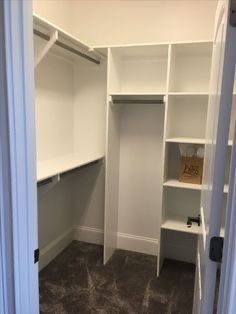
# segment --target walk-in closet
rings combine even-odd
[[[35,98],[37,166],[38,214],[40,308],[42,313],[192,313],[195,280],[199,280],[198,234],[202,232],[201,224],[205,223],[201,197],[204,168],[211,171],[208,161],[203,161],[208,142],[206,126],[211,116],[208,109],[211,71],[214,42],[213,32],[217,4],[211,1],[201,4],[197,1],[165,1],[113,1],[59,1],[34,1],[33,21],[35,68]],[[228,144],[228,156],[224,190],[224,208],[227,201],[230,160],[236,110],[234,103],[232,110]],[[224,209],[221,231],[224,235],[225,213]],[[153,10],[159,10],[156,21],[153,16]],[[127,28],[129,17],[134,24]],[[137,5],[137,17],[132,7]],[[167,22],[163,21],[162,15],[167,15]]]

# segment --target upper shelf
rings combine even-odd
[[[37,162],[37,181],[39,182],[60,174],[64,173],[77,168],[84,166],[93,162],[101,159],[105,156],[102,156],[104,155],[83,159],[77,154],[68,154],[68,155],[57,157],[49,160],[41,161]]]
[[[205,139],[201,138],[196,138],[184,137],[180,137],[178,138],[168,138],[167,137],[166,142],[175,143],[180,143],[195,144],[204,145],[206,143]]]
[[[73,56],[82,58],[88,62],[91,62],[95,64],[100,64],[102,57],[100,53],[95,51],[95,50],[79,40],[76,37],[72,36],[55,25],[50,23],[44,19],[34,14],[33,16],[34,30],[34,34],[39,37],[43,39],[46,43],[39,53],[36,59],[36,66],[40,62],[50,49],[55,46],[58,47],[54,50],[59,54],[63,52],[63,56]]]

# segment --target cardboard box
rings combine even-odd
[[[180,168],[179,177],[179,181],[187,183],[200,184],[202,184],[203,163],[203,158],[193,157],[185,157],[181,156]]]

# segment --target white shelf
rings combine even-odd
[[[183,217],[170,217],[172,218],[167,218],[164,222],[161,227],[162,229],[176,231],[181,232],[194,234],[198,234],[200,227],[196,225],[194,222],[190,228],[187,227],[187,216],[186,219],[183,219]]]
[[[60,55],[68,57],[73,60],[75,56],[78,60],[78,56],[83,58],[83,60],[87,59],[86,62],[91,61],[94,63],[99,64],[102,58],[101,54],[90,47],[77,38],[71,35],[60,28],[37,15],[33,14],[34,34],[43,39],[49,41],[53,33],[57,32],[57,36],[55,41],[53,45],[56,52]]]
[[[233,144],[233,140],[228,140],[228,146],[232,146]]]
[[[160,91],[144,92],[137,92],[133,91],[125,92],[119,91],[110,93],[109,95],[112,96],[162,96],[166,95],[166,91],[162,91],[164,90]]]
[[[165,140],[166,142],[177,143],[183,143],[196,144],[200,144],[204,145],[206,143],[205,139],[199,138],[191,138],[183,137],[180,137],[176,138],[168,138]]]
[[[198,92],[168,92],[168,95],[173,96],[209,96],[209,92],[200,91]]]
[[[196,190],[201,190],[201,185],[199,184],[195,184],[180,182],[179,180],[175,179],[170,179],[166,181],[163,185],[167,187],[171,187],[187,189]]]
[[[54,176],[83,166],[93,162],[101,159],[104,157],[103,155],[84,159],[82,159],[76,154],[72,154],[68,155],[55,158],[49,160],[41,161],[37,162],[37,180],[38,182],[49,178]]]
[[[163,186],[177,188],[188,189],[193,190],[197,190],[201,191],[202,187],[202,185],[198,184],[194,184],[181,182],[177,179],[169,179],[163,183]],[[228,193],[229,188],[228,184],[225,184],[224,187],[224,193]]]

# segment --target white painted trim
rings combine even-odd
[[[145,237],[124,233],[117,232],[117,248],[127,250],[134,251],[147,254],[155,255],[157,254],[158,240],[153,238]],[[103,244],[104,231],[101,229],[90,227],[76,225],[78,226],[74,226],[74,239],[80,241],[97,244]]]
[[[186,44],[205,43],[213,43],[213,39],[211,38],[207,39],[200,40],[186,41],[167,41],[163,42],[145,43],[138,43],[130,44],[112,45],[101,45],[95,46],[97,45],[92,46],[94,50],[99,49],[117,48],[134,47],[140,47],[147,46],[145,47],[160,45],[173,45]]]
[[[133,251],[141,253],[153,255],[157,256],[158,246],[158,240],[154,238],[152,238],[140,236],[124,233],[122,233],[118,232],[117,237],[117,248],[125,250]]]
[[[226,313],[231,314],[235,313],[236,299],[236,284],[235,286],[236,278],[236,223],[235,225],[236,217],[236,127],[234,133],[234,138],[232,150],[231,161],[229,185],[229,191],[227,203],[226,218],[225,232],[224,243],[223,256],[221,268],[221,272],[219,292],[219,296],[217,310],[217,314]]]
[[[34,263],[34,251],[38,245],[37,202],[36,169],[35,128],[34,95],[34,67],[32,27],[33,23],[32,18],[32,1],[3,1],[5,47],[6,55],[7,93],[7,99],[8,127],[5,131],[9,137],[8,142],[10,153],[10,182],[8,192],[5,191],[5,196],[10,190],[11,196],[11,203],[7,208],[9,212],[12,226],[12,233],[13,239],[7,239],[6,246],[10,247],[13,242],[13,256],[12,260],[14,269],[14,290],[8,293],[14,294],[15,311],[9,311],[8,313],[26,314],[39,313],[38,272],[38,265]]]
[[[7,90],[6,67],[6,56],[4,31],[1,31],[0,34],[0,65],[1,69],[0,74],[0,145],[0,313],[13,313],[15,309],[14,283],[13,272],[14,274],[13,257],[13,242],[11,214],[12,210],[11,205],[11,193],[10,170],[9,133],[8,135],[8,105]],[[3,1],[0,1],[0,28],[4,30],[4,5]]]
[[[85,226],[75,225],[74,228],[74,240],[82,241],[84,242],[103,245],[104,239],[104,233],[102,229],[95,228],[93,227],[89,227]]]
[[[70,228],[48,244],[47,246],[42,249],[40,249],[40,253],[39,270],[41,270],[45,267],[58,255],[72,242],[73,238],[73,228]]]

